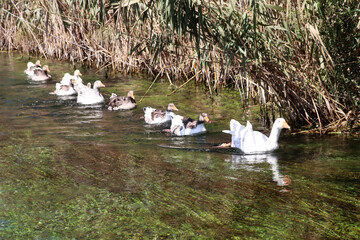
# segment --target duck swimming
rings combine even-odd
[[[64,76],[61,81],[60,84],[64,85],[68,85],[70,84],[70,80],[72,79],[76,80],[74,82],[74,88],[76,92],[80,91],[83,88],[88,87],[84,85],[82,80],[80,76],[82,76],[81,72],[79,70],[75,70],[74,73],[74,75],[68,74],[70,73],[65,73]],[[90,87],[91,89],[91,86]]]
[[[24,74],[25,72],[29,77],[33,75],[34,74],[34,70],[37,68],[41,68],[41,65],[40,60],[37,60],[35,64],[31,62],[28,62],[27,64],[27,68],[28,69],[24,70]]]
[[[144,114],[145,122],[149,124],[160,124],[168,122],[172,121],[171,120],[170,112],[171,114],[175,109],[175,111],[179,111],[178,110],[174,104],[175,103],[169,103],[167,106],[166,111],[149,107],[145,107],[143,108]]]
[[[81,89],[78,93],[77,99],[77,103],[89,105],[87,104],[97,104],[102,103],[104,102],[104,98],[100,92],[100,88],[106,86],[99,80],[98,80],[94,82],[93,87],[94,88],[85,88]]]
[[[50,92],[50,94],[54,94],[60,96],[68,96],[76,94],[76,92],[74,88],[74,83],[76,83],[76,81],[75,79],[71,79],[68,85],[63,84],[59,83],[56,83],[56,90],[54,92]]]
[[[122,97],[115,95],[117,94],[112,93],[108,107],[108,110],[130,110],[136,108],[136,103],[134,95],[134,91],[129,91],[126,97]]]
[[[45,81],[50,79],[53,77],[49,74],[50,70],[49,68],[46,64],[42,69],[40,68],[35,68],[33,71],[33,75],[30,76],[33,81]]]
[[[220,145],[220,147],[234,147],[239,149],[246,154],[250,154],[267,152],[272,151],[278,149],[278,140],[282,129],[290,129],[290,127],[286,121],[282,118],[277,118],[274,123],[269,138],[262,133],[257,131],[253,131],[252,126],[250,122],[247,123],[247,127],[242,125],[237,121],[233,119],[230,122],[230,130],[223,130],[224,133],[228,133],[232,135],[231,139],[231,143],[225,144]]]
[[[189,117],[185,117],[171,113],[170,114],[170,115],[172,119],[170,130],[171,134],[178,135],[176,136],[181,136],[197,134],[206,132],[205,123],[206,122],[210,123],[211,122],[207,114],[205,113],[200,113],[198,118],[199,119],[195,120]]]

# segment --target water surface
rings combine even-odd
[[[256,108],[242,109],[238,103],[240,99],[236,91],[225,90],[211,100],[202,86],[192,83],[167,97],[173,89],[166,80],[157,82],[139,103],[153,80],[143,75],[129,76],[113,75],[106,79],[103,72],[98,73],[93,69],[84,69],[79,66],[85,83],[100,79],[106,86],[102,91],[107,101],[112,92],[123,96],[130,90],[134,90],[138,106],[135,110],[118,112],[108,111],[105,105],[81,106],[76,103],[76,97],[60,98],[50,94],[65,72],[73,73],[74,67],[68,63],[42,59],[43,64],[49,64],[54,80],[47,82],[31,82],[23,72],[29,59],[0,53],[0,147],[0,239],[21,238],[61,239],[118,238],[200,238],[231,239],[256,238],[295,239],[306,238],[357,239],[360,233],[359,214],[360,140],[348,137],[294,136],[285,131],[280,138],[280,148],[276,153],[245,156],[230,150],[220,150],[214,147],[223,142],[231,141],[229,136],[220,131],[228,128],[230,119],[234,118],[244,123],[250,118],[254,128],[269,133],[260,123]],[[196,118],[200,112],[207,112],[213,122],[207,125],[208,133],[197,136],[175,137],[162,132],[162,128],[150,126],[144,123],[142,107],[149,106],[163,108],[171,101],[180,109],[179,114]]]

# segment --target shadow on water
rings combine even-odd
[[[214,96],[214,101],[207,97],[201,86],[191,85],[184,87],[169,97],[168,81],[156,83],[133,111],[108,111],[105,105],[83,106],[76,103],[76,96],[63,98],[49,94],[65,72],[74,72],[71,64],[48,60],[54,79],[48,82],[32,82],[22,73],[28,60],[0,53],[0,118],[0,239],[110,239],[185,238],[194,239],[271,238],[288,239],[295,238],[356,239],[360,234],[359,230],[360,160],[359,140],[343,137],[292,136],[285,132],[280,139],[280,148],[276,153],[256,155],[244,155],[236,149],[216,148],[219,144],[230,141],[230,136],[220,131],[229,128],[229,119],[234,118],[244,123],[250,118],[254,129],[264,129],[257,120],[257,108],[240,110],[238,91],[225,90],[218,96]],[[170,136],[162,131],[165,126],[150,126],[144,123],[142,107],[149,106],[165,109],[169,102],[175,102],[180,114],[196,118],[200,112],[206,112],[213,123],[206,125],[208,132],[197,136],[179,137]],[[152,81],[143,76],[113,76],[106,79],[103,73],[96,74],[94,69],[80,69],[85,83],[100,79],[106,86],[102,91],[107,103],[112,92],[121,96],[133,89],[138,101],[145,93]]]

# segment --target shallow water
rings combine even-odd
[[[0,147],[0,238],[43,238],[47,239],[86,238],[215,238],[219,239],[230,238],[314,238],[355,239],[360,236],[360,203],[360,158],[359,139],[344,137],[294,136],[286,132],[282,133],[279,149],[276,153],[244,156],[230,149],[217,149],[216,145],[230,140],[230,136],[220,131],[228,128],[229,120],[234,117],[244,123],[250,118],[254,128],[270,132],[259,124],[256,108],[244,110],[236,103],[241,101],[236,91],[226,90],[212,99],[206,94],[201,85],[190,84],[172,95],[167,96],[173,89],[166,80],[157,82],[140,102],[152,80],[141,75],[131,76],[115,75],[105,79],[103,72],[98,73],[93,69],[80,69],[85,83],[100,79],[106,86],[102,91],[107,101],[112,92],[122,95],[133,89],[139,106],[133,111],[108,111],[105,105],[85,106],[78,105],[75,98],[60,98],[49,94],[65,72],[73,73],[74,67],[68,63],[42,59],[42,63],[49,64],[54,80],[47,82],[34,83],[23,74],[28,59],[0,53]],[[179,109],[179,114],[195,118],[200,112],[207,112],[213,122],[207,125],[208,133],[200,135],[185,137],[174,137],[162,132],[162,127],[154,127],[144,124],[142,107],[149,106],[163,108],[170,102],[174,102]]]

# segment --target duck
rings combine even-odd
[[[134,91],[129,91],[126,97],[122,97],[118,96],[114,93],[112,93],[108,107],[108,110],[130,110],[136,108],[137,105],[136,104],[134,93]]]
[[[79,77],[83,75],[81,74],[80,70],[75,70],[74,73],[74,75],[72,76],[76,81],[75,85],[74,83],[74,88],[76,92],[78,92],[85,88],[91,88],[91,83],[87,83],[89,84],[87,86],[83,84],[83,81],[81,77]]]
[[[232,134],[231,143],[223,144],[219,146],[224,147],[231,147],[239,149],[246,154],[252,154],[270,152],[275,150],[279,148],[278,141],[282,129],[290,129],[289,125],[284,118],[277,118],[274,123],[269,137],[258,131],[254,131],[250,122],[248,121],[246,126],[241,125],[239,122],[233,119],[230,120],[230,130],[223,130],[224,133]]]
[[[60,82],[61,85],[69,85],[71,80],[73,77],[71,74],[67,73],[65,73],[61,81]]]
[[[195,120],[189,117],[186,117],[174,114],[175,113],[170,113],[171,121],[171,125],[170,130],[171,134],[178,136],[192,135],[206,132],[207,131],[205,127],[205,122],[209,123],[211,122],[207,114],[205,113],[200,113],[198,118],[199,119]]]
[[[65,73],[64,76],[61,81],[60,84],[64,85],[68,85],[70,84],[70,80],[72,79],[76,80],[74,82],[74,88],[76,92],[80,91],[83,87],[84,88],[89,86],[84,85],[82,80],[80,76],[82,76],[80,70],[75,70],[74,73],[74,75],[68,74],[70,73]],[[91,89],[91,85],[90,83],[90,87]]]
[[[75,79],[71,79],[69,83],[70,84],[64,85],[66,84],[56,83],[56,90],[52,92],[50,92],[50,94],[54,94],[58,96],[68,96],[76,94],[76,92],[74,88],[74,84],[76,84],[76,80]]]
[[[40,60],[37,60],[35,64],[31,62],[28,62],[27,64],[27,68],[28,69],[24,70],[24,74],[25,72],[28,76],[32,76],[34,74],[34,70],[37,68],[41,68],[41,65]]]
[[[106,86],[99,80],[98,80],[94,82],[93,87],[94,88],[87,88],[87,87],[82,89],[78,92],[77,101],[77,103],[82,104],[88,105],[93,104],[99,104],[104,102],[104,98],[102,94],[100,92],[100,88]]]
[[[144,118],[146,123],[149,124],[161,124],[166,123],[171,121],[171,118],[170,113],[174,111],[178,111],[178,108],[173,104],[175,103],[169,103],[167,106],[166,111],[149,107],[145,107],[143,108],[144,114]]]
[[[32,71],[34,72],[32,76],[31,74],[31,79],[34,81],[44,81],[48,80],[52,78],[53,77],[49,74],[50,70],[48,66],[49,65],[44,65],[42,69],[40,68],[36,68]]]

